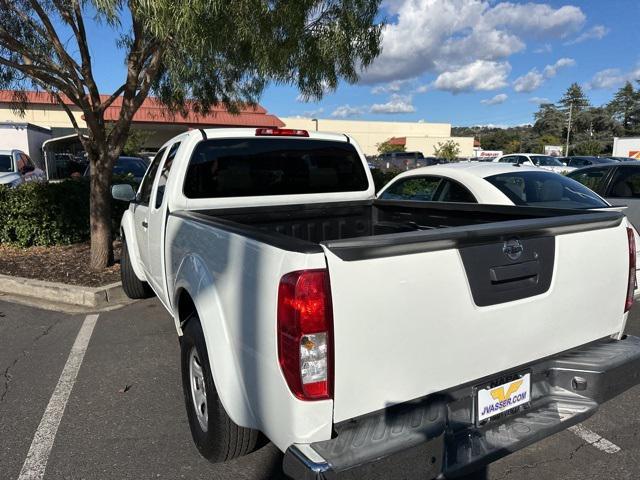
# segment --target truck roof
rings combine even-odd
[[[259,128],[210,128],[204,129],[193,130],[189,132],[192,135],[202,135],[204,133],[207,139],[222,138],[256,137],[256,132]],[[350,138],[345,134],[330,132],[322,132],[303,130],[308,133],[308,137],[296,136],[292,136],[289,138],[305,138],[345,142],[351,142]],[[288,138],[286,137],[275,137],[278,138]],[[278,129],[282,131],[287,129]],[[300,129],[292,129],[296,130],[300,131]],[[264,138],[268,138],[266,135]]]

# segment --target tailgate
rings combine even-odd
[[[470,382],[617,333],[623,328],[628,269],[627,234],[619,213],[610,212],[514,221],[328,242],[323,243],[330,275],[334,317],[334,421],[338,422]]]

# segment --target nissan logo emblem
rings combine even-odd
[[[504,242],[503,249],[503,253],[510,259],[514,261],[520,258],[524,250],[523,246],[519,239],[515,238],[508,240]]]

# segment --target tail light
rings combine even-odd
[[[283,276],[279,284],[278,301],[278,352],[280,365],[289,388],[296,397],[303,400],[315,400],[331,398],[333,345],[332,344],[332,312],[328,271],[323,269],[291,272]]]
[[[309,137],[309,134],[307,130],[293,129],[267,128],[257,128],[255,135],[258,136],[286,136],[305,137]]]
[[[628,312],[634,301],[634,293],[636,285],[636,254],[635,233],[633,228],[627,227],[628,244],[629,252],[629,261],[628,284],[627,293],[624,312]]]

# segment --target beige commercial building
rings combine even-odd
[[[393,138],[398,139],[403,139],[406,151],[420,151],[426,156],[433,156],[435,147],[439,144],[451,140],[459,144],[461,157],[469,157],[473,156],[474,137],[451,137],[451,124],[445,123],[410,122],[363,121],[347,120],[295,118],[280,117],[287,128],[295,128],[348,134],[356,140],[366,155],[376,155],[378,151],[378,145]]]

